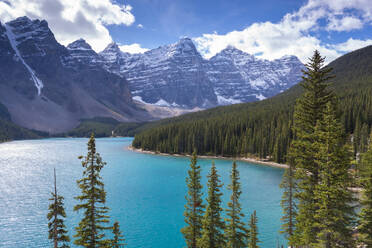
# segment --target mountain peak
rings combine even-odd
[[[68,49],[73,50],[92,50],[91,46],[83,39],[81,38],[71,43],[67,46]]]
[[[193,41],[191,41],[193,40],[187,37],[182,37],[176,44],[176,46],[181,47],[179,46],[186,47],[194,48],[196,49]]]
[[[291,63],[302,64],[302,63],[297,56],[291,55],[285,55],[280,58],[275,60],[276,61],[280,62],[281,63]]]
[[[31,19],[26,16],[22,16],[24,17],[19,17],[13,20],[8,22],[7,24],[12,26],[19,25],[25,25],[30,24],[32,23]],[[38,19],[37,21],[39,21]]]
[[[29,32],[33,31],[37,29],[43,29],[46,31],[50,31],[48,27],[48,25],[47,21],[38,19],[32,20],[26,16],[22,16],[24,17],[19,17],[13,20],[6,23],[6,25],[8,25],[17,30],[20,32]]]
[[[179,44],[184,43],[192,43],[193,45],[193,42],[191,38],[187,37],[181,37],[178,42]]]
[[[41,20],[37,19],[33,20],[25,16],[8,22],[4,25],[11,31],[15,44],[17,45],[24,42],[29,42],[33,41],[38,43],[39,48],[44,45],[48,46],[55,42],[54,36],[51,30],[49,29],[48,24],[45,20]],[[40,49],[35,49],[38,50],[40,53]]]
[[[234,46],[230,45],[227,46],[227,47],[220,51],[220,53],[227,54],[244,54],[250,56],[254,56],[252,55],[251,55],[239,49]]]
[[[225,50],[229,51],[227,50],[233,51],[237,50],[242,51],[236,48],[236,47],[232,45],[228,45],[224,50]]]
[[[182,37],[177,43],[173,43],[175,44],[168,46],[170,47],[170,51],[169,55],[176,55],[189,54],[187,55],[194,54],[199,54],[192,40],[193,39],[191,39],[187,37]]]
[[[113,52],[116,53],[120,53],[121,51],[119,47],[116,42],[112,42],[108,44],[107,47],[100,53],[109,53],[107,52],[111,53]]]
[[[239,63],[244,63],[257,60],[255,56],[247,53],[231,45],[228,45],[228,46],[212,57],[210,60],[225,60],[225,59],[234,61]]]

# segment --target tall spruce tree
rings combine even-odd
[[[241,189],[239,171],[238,171],[236,162],[234,160],[232,167],[230,178],[232,183],[227,187],[231,192],[230,202],[228,203],[228,207],[226,210],[227,217],[225,221],[226,221],[225,234],[227,243],[226,247],[231,248],[239,248],[246,247],[247,239],[249,234],[244,222],[242,220],[244,217],[244,212],[243,214],[240,202]]]
[[[63,196],[58,195],[56,182],[56,172],[54,168],[54,192],[51,193],[52,197],[49,199],[51,202],[47,216],[49,223],[48,222],[49,233],[49,237],[53,242],[53,247],[58,248],[60,247],[67,248],[69,247],[68,243],[70,242],[70,238],[67,234],[67,230],[65,229],[64,220],[66,218],[66,214],[64,209]]]
[[[345,138],[341,124],[335,113],[334,106],[329,102],[326,107],[323,118],[319,120],[315,130],[315,142],[313,143],[314,149],[318,151],[315,156],[315,161],[319,167],[319,181],[314,190],[314,196],[316,201],[315,224],[318,230],[317,234],[317,240],[312,242],[314,246],[327,248],[344,247],[354,247],[352,232],[354,213],[353,205],[355,200],[352,193],[349,189],[352,185],[352,180],[349,171],[351,167],[351,153],[345,143]]]
[[[363,245],[366,245],[367,248],[372,248],[372,133],[370,138],[368,151],[362,155],[361,178],[362,178],[361,182],[363,193],[361,202],[362,208],[359,215],[360,219],[359,220],[359,224],[358,228],[360,235],[360,240]]]
[[[221,205],[221,197],[222,193],[220,191],[222,184],[219,178],[214,162],[213,163],[210,172],[207,177],[208,177],[208,188],[207,205],[205,213],[202,220],[202,233],[201,237],[198,241],[198,247],[203,248],[216,248],[225,247],[225,238],[223,232],[225,226],[224,222],[221,217],[222,208]]]
[[[113,233],[113,237],[111,245],[112,248],[120,248],[125,246],[125,239],[123,238],[124,236],[120,230],[119,222],[115,221],[113,227],[112,231]]]
[[[195,150],[191,159],[190,168],[188,172],[188,176],[186,179],[186,183],[188,188],[188,192],[185,198],[187,202],[185,206],[185,210],[184,215],[187,226],[181,229],[181,231],[184,236],[188,248],[197,248],[197,240],[201,238],[202,221],[204,210],[204,206],[202,202],[202,195],[201,174],[201,169],[199,165],[197,165],[197,156]]]
[[[293,163],[289,162],[289,166],[286,170],[283,176],[282,183],[281,181],[280,187],[284,190],[281,202],[281,207],[282,205],[284,215],[281,219],[283,223],[281,233],[284,233],[286,238],[289,242],[290,248],[292,248],[295,242],[294,240],[294,232],[295,228],[297,211],[297,207],[295,199],[296,189],[296,181],[294,175],[295,172]]]
[[[314,129],[318,121],[322,117],[325,110],[326,104],[334,98],[333,93],[328,89],[329,81],[332,77],[330,74],[332,68],[323,68],[324,62],[324,58],[320,56],[319,52],[315,51],[304,71],[303,81],[301,84],[304,90],[303,94],[297,101],[294,114],[294,128],[293,126],[294,139],[291,145],[289,153],[289,161],[293,162],[295,166],[295,175],[297,182],[298,190],[295,196],[298,203],[298,211],[293,239],[297,246],[301,245],[304,246],[311,244],[316,238],[318,230],[316,226],[314,217],[316,210],[316,201],[314,195],[315,186],[319,183],[319,167],[315,160],[315,153],[313,145],[314,141]]]
[[[259,248],[259,247],[258,243],[260,242],[258,238],[258,229],[257,224],[258,220],[256,215],[256,211],[255,210],[251,216],[249,225],[250,229],[250,236],[248,242],[248,248]]]
[[[93,132],[88,143],[88,154],[84,157],[79,157],[82,161],[82,165],[84,169],[83,178],[76,182],[81,190],[81,195],[75,198],[81,202],[74,207],[74,211],[84,210],[83,217],[76,228],[76,234],[74,237],[78,238],[73,242],[77,245],[90,248],[105,247],[110,243],[110,239],[104,239],[105,236],[104,231],[111,228],[104,225],[109,222],[107,214],[108,209],[105,205],[106,199],[106,194],[100,173],[102,169],[106,164],[96,150],[95,139]]]

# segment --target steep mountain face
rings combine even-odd
[[[102,52],[100,52],[101,59],[104,68],[116,74],[121,76],[125,76],[124,73],[127,60],[129,60],[132,55],[128,53],[122,52],[118,46],[118,45],[114,42],[108,45]]]
[[[88,66],[88,67],[93,69],[97,67],[101,67],[102,62],[101,58],[91,47],[84,39],[80,39],[73,42],[67,46],[68,52],[68,56],[66,56],[62,57],[62,63],[64,66],[75,70],[75,71],[80,69],[79,66]]]
[[[104,51],[100,53],[106,69],[112,72],[127,78],[134,99],[156,105],[181,106],[186,108],[199,107],[205,108],[213,106],[261,100],[277,94],[289,88],[300,81],[304,65],[294,56],[288,56],[272,61],[258,59],[233,47],[228,47],[208,60],[203,59],[196,49],[191,39],[183,38],[177,43],[151,50],[142,54],[135,54],[123,53],[115,43],[110,44]]]
[[[209,60],[208,75],[210,79],[214,84],[216,93],[220,104],[229,103],[249,102],[264,99],[275,95],[291,87],[300,81],[302,73],[301,70],[305,68],[296,56],[286,56],[280,59],[271,61],[254,58],[254,56],[243,52],[233,47],[229,46],[213,57]]]
[[[207,75],[203,59],[196,49],[192,41],[187,38],[183,38],[177,43],[151,50],[142,54],[138,54],[132,55],[120,52],[115,44],[111,44],[100,54],[106,62],[105,64],[107,69],[127,78],[134,99],[148,103],[157,105],[174,106],[180,106],[190,108],[197,107],[201,107],[205,108],[214,106],[218,103],[212,84]]]
[[[147,114],[137,109],[132,102],[131,95],[125,79],[102,68],[101,63],[93,63],[83,59],[91,54],[100,57],[85,43],[81,40],[66,48],[57,42],[46,21],[31,20],[25,16],[4,24],[0,24],[0,100],[9,110],[13,122],[22,126],[33,129],[51,132],[61,132],[75,127],[81,118],[90,118],[98,116],[112,117],[121,121],[134,121],[148,118]]]

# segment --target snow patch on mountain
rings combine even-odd
[[[33,69],[26,63],[17,47],[18,43],[17,42],[17,36],[15,36],[13,32],[11,27],[7,24],[5,24],[6,33],[10,42],[11,46],[14,51],[16,55],[20,60],[29,72],[31,75],[31,77],[38,91],[38,95],[42,94],[41,93],[41,89],[43,88],[43,84],[41,80],[37,77]],[[22,37],[26,37],[28,36],[24,36]]]
[[[157,102],[153,103],[149,103],[144,101],[141,96],[133,96],[132,99],[144,104],[157,106],[168,107],[179,107],[181,106],[175,103],[176,102],[171,103],[171,104],[166,101],[163,99],[159,99]]]
[[[261,100],[265,100],[267,98],[261,94],[258,95],[255,95],[256,98],[261,101]]]
[[[230,98],[226,98],[218,94],[218,92],[215,92],[217,96],[218,104],[221,105],[226,105],[235,104],[242,103],[242,101],[236,99]]]

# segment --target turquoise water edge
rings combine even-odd
[[[97,138],[97,149],[107,164],[102,173],[107,194],[107,205],[110,209],[111,222],[119,221],[124,234],[128,248],[180,248],[186,246],[180,230],[184,225],[183,213],[184,209],[186,188],[185,179],[188,170],[189,158],[144,154],[131,151],[127,149],[133,138]],[[68,226],[70,238],[75,233],[74,228],[79,220],[79,214],[72,210],[77,201],[73,198],[80,193],[75,181],[82,176],[83,170],[77,156],[86,154],[86,138],[61,138],[53,139],[17,141],[0,144],[0,247],[52,247],[47,238],[47,216],[50,194],[53,187],[53,167],[57,172],[57,184],[59,192],[64,196],[67,215],[66,225]],[[279,186],[283,172],[282,169],[242,162],[238,162],[242,185],[242,204],[248,224],[248,216],[256,209],[259,223],[260,247],[266,248],[277,247],[277,243],[285,245],[284,238],[279,234],[282,211],[280,205],[282,191]],[[227,188],[232,161],[215,159],[215,162],[223,184],[223,205],[225,208],[230,196]],[[202,167],[204,191],[206,186],[206,176],[211,164],[212,159],[200,159],[199,163]]]

